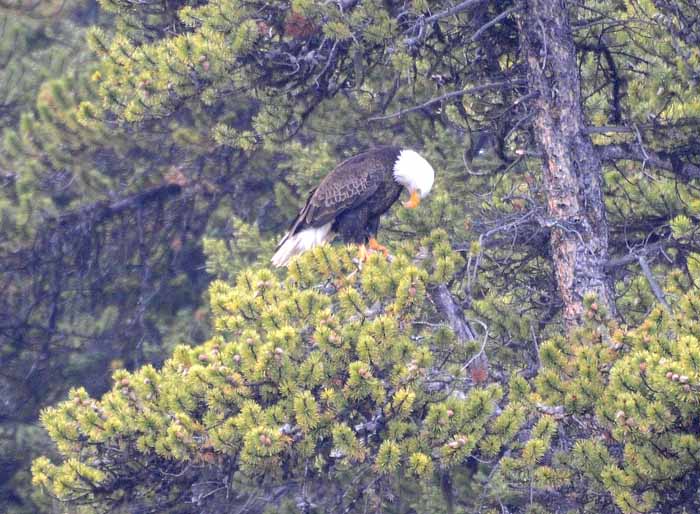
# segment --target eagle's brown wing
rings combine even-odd
[[[385,170],[386,165],[379,159],[375,158],[372,154],[367,153],[355,156],[343,162],[324,178],[316,189],[309,196],[308,200],[291,226],[286,237],[279,243],[280,247],[288,237],[306,226],[318,227],[333,221],[341,213],[360,204],[378,190],[380,180],[377,180]]]
[[[335,219],[338,215],[347,210],[358,205],[371,196],[378,188],[379,184],[377,180],[377,166],[381,164],[372,159],[358,159],[354,158],[343,163],[327,176],[323,180],[310,198],[308,204],[309,208],[305,216],[305,221],[308,225],[315,226],[323,225]],[[370,176],[374,176],[374,180],[370,180]]]

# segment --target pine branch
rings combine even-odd
[[[432,292],[432,296],[439,311],[446,319],[460,342],[463,343],[476,340],[476,335],[464,316],[461,308],[449,290],[446,284],[439,284]]]
[[[633,251],[626,255],[608,260],[608,261],[605,265],[606,269],[612,269],[634,263],[639,261],[639,257],[656,255],[659,252],[664,250],[664,248],[668,247],[668,242],[664,241],[660,241],[644,246],[638,251]]]
[[[666,152],[657,152],[641,146],[639,143],[620,143],[622,144],[600,145],[596,146],[601,160],[609,162],[620,160],[627,160],[638,161],[652,167],[672,172],[679,178],[684,181],[700,178],[700,165],[695,164],[688,162],[681,162],[680,156],[676,153]]]
[[[666,299],[663,291],[653,275],[653,274],[644,256],[639,256],[638,259],[641,269],[651,288],[658,301],[664,306],[666,310],[671,311],[671,307]]]
[[[168,183],[151,188],[139,193],[128,196],[112,203],[100,201],[62,215],[57,220],[61,225],[65,225],[84,220],[90,216],[94,216],[98,222],[104,221],[116,215],[128,210],[141,207],[148,204],[165,200],[178,195],[182,192],[183,188],[177,184]]]
[[[369,118],[368,121],[380,121],[402,116],[403,115],[420,110],[446,100],[491,89],[496,89],[505,86],[522,84],[520,81],[511,81],[505,80],[488,83],[462,90],[450,92],[435,98],[433,98],[419,105],[401,110],[391,114],[381,116],[377,116]]]

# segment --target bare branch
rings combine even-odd
[[[460,12],[472,6],[481,3],[483,3],[487,0],[464,0],[464,1],[444,11],[435,14],[429,17],[424,20],[425,23],[430,23],[436,21],[445,17],[451,16]]]
[[[700,178],[700,165],[695,164],[688,162],[681,162],[680,158],[676,153],[656,152],[642,147],[637,143],[633,144],[629,143],[620,143],[622,144],[600,145],[595,147],[602,161],[606,161],[629,160],[642,162],[649,166],[672,172],[679,178],[685,181]],[[629,130],[634,133],[634,128]]]
[[[658,133],[663,131],[687,127],[692,127],[700,125],[700,118],[691,117],[676,120],[672,123],[661,124],[656,122],[652,123],[634,125],[634,127],[622,125],[589,126],[584,128],[584,133],[589,134],[625,133],[633,134],[637,131],[649,131]]]
[[[153,202],[163,201],[173,196],[177,196],[181,193],[183,188],[179,184],[166,183],[129,196],[112,203],[101,201],[61,215],[57,220],[60,224],[64,225],[72,223],[78,220],[84,220],[89,215],[94,215],[98,221],[102,221],[129,209],[140,207]]]
[[[488,328],[485,329],[481,346],[478,352],[469,359],[466,364],[462,366],[461,370],[465,370],[478,360],[482,363],[482,367],[485,367],[488,363],[485,357],[484,351],[488,340],[489,335]]]
[[[445,100],[479,92],[484,90],[495,89],[509,85],[517,85],[522,83],[519,81],[498,81],[493,83],[484,84],[467,89],[451,92],[429,100],[417,106],[407,108],[391,114],[373,117],[368,119],[368,121],[380,121],[402,116],[403,115],[420,110]]]
[[[551,406],[541,403],[537,403],[536,406],[538,411],[551,416],[557,419],[563,419],[566,415],[564,407],[560,405]]]
[[[418,43],[425,35],[425,26],[431,23],[438,21],[443,18],[456,14],[472,6],[485,2],[487,0],[464,0],[464,1],[456,5],[438,13],[432,15],[426,18],[420,17],[417,21],[418,34],[405,40],[405,44],[408,46],[412,46]]]
[[[350,10],[355,7],[359,0],[338,0],[338,4],[341,11],[342,12],[346,12]]]
[[[481,27],[472,35],[471,40],[472,42],[477,40],[484,32],[511,14],[520,10],[521,10],[521,6],[514,6],[504,11],[500,14],[485,24]]]
[[[584,132],[587,134],[596,134],[619,133],[633,133],[634,129],[630,127],[622,126],[608,125],[610,126],[591,126],[585,127]],[[642,126],[638,128],[643,128]]]
[[[440,284],[431,291],[432,297],[438,310],[447,320],[458,339],[460,343],[472,342],[476,340],[476,334],[464,316],[462,308],[456,301],[454,297],[449,290],[446,284]],[[469,368],[480,369],[488,373],[489,367],[489,361],[484,351],[488,338],[488,330],[483,323],[478,322],[484,326],[484,334],[482,344],[479,351],[470,358],[462,368],[462,370]]]
[[[653,275],[653,274],[644,256],[639,256],[638,259],[641,269],[651,288],[658,301],[664,306],[666,310],[670,311],[672,310],[669,304],[666,299],[663,291]]]
[[[461,308],[455,300],[448,288],[446,284],[440,284],[432,291],[432,296],[439,311],[446,319],[459,340],[462,343],[476,340],[476,335],[464,316]]]
[[[643,257],[647,257],[655,255],[669,245],[666,241],[660,241],[644,246],[638,251],[634,251],[624,256],[611,259],[605,264],[605,268],[609,270],[619,267],[625,266],[639,261],[640,256]]]

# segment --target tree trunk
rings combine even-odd
[[[547,200],[549,218],[546,223],[551,227],[551,251],[560,295],[564,303],[564,319],[569,329],[581,324],[584,316],[583,296],[592,293],[596,295],[598,305],[615,315],[614,297],[611,281],[605,271],[605,264],[608,259],[608,230],[602,191],[602,164],[590,140],[584,131],[579,75],[572,33],[564,0],[525,0],[525,9],[520,21],[521,46],[526,60],[527,78],[530,91],[538,94],[534,102],[534,121],[535,137],[543,158],[543,178]]]

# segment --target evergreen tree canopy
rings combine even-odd
[[[477,342],[458,335],[470,327],[464,319],[449,317],[454,299],[445,286],[463,261],[450,247],[445,233],[437,231],[429,238],[404,246],[391,263],[375,253],[359,273],[350,259],[355,249],[321,246],[294,262],[284,283],[267,270],[241,272],[234,286],[215,280],[210,289],[215,336],[201,347],[179,346],[160,371],[148,365],[133,373],[116,371],[113,389],[97,402],[81,388],[72,390],[68,401],[44,411],[41,418],[64,458],[59,467],[42,457],[33,463],[34,482],[69,504],[163,512],[260,512],[282,506],[292,512],[362,512],[369,503],[376,512],[471,512],[504,505],[513,510],[535,505],[542,511],[645,512],[674,505],[692,510],[699,506],[695,485],[700,475],[697,413],[700,373],[700,296],[697,289],[668,291],[679,299],[675,316],[658,306],[637,329],[627,330],[607,318],[591,296],[586,302],[587,323],[567,336],[554,337],[539,348],[541,367],[532,385],[517,373],[510,377],[507,393],[472,364],[481,356]]]
[[[628,512],[695,508],[694,342],[696,293],[698,260],[700,11],[694,1],[620,0],[404,1],[344,0],[145,2],[102,0],[100,6],[76,0],[45,22],[50,6],[2,5],[3,10],[24,8],[24,20],[2,36],[16,69],[38,61],[24,87],[6,94],[1,170],[0,310],[1,393],[7,427],[34,421],[39,408],[56,402],[76,385],[70,401],[45,411],[43,419],[65,460],[55,465],[36,460],[34,481],[69,504],[191,512],[187,497],[217,512],[235,511],[257,495],[255,510],[291,499],[291,509],[386,508],[390,492],[407,500],[397,511],[433,512],[501,505],[520,510],[531,504]],[[437,169],[436,193],[416,212],[394,209],[379,233],[396,259],[389,264],[375,258],[357,273],[341,247],[322,248],[275,277],[265,268],[275,242],[314,184],[341,159],[380,143],[419,149]],[[312,339],[328,312],[337,322],[343,353]],[[63,61],[53,33],[79,47],[84,33],[93,55],[75,54]],[[380,320],[395,332],[388,342],[370,333]],[[431,428],[441,409],[454,412],[443,430]],[[316,379],[303,373],[309,358],[324,364]],[[121,367],[113,390],[99,401],[112,370]],[[209,300],[201,298],[211,274],[218,277]],[[321,482],[338,488],[324,496],[313,488]],[[445,387],[432,387],[433,373],[444,373]],[[411,409],[394,410],[400,390]]]

